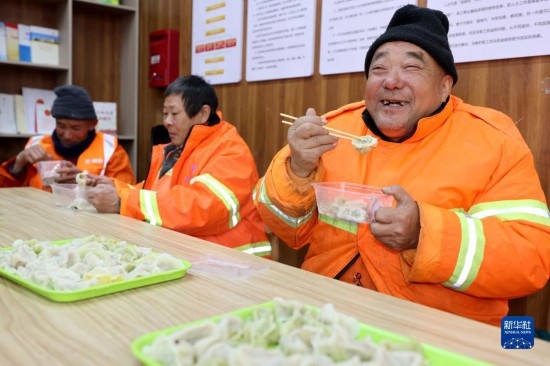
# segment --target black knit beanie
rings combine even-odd
[[[375,52],[382,44],[394,41],[400,41],[412,43],[423,49],[431,55],[438,63],[453,79],[453,85],[456,84],[458,77],[447,36],[449,28],[449,24],[448,19],[444,13],[438,10],[420,7],[413,5],[407,5],[397,10],[390,21],[385,32],[376,39],[370,47],[367,53],[365,61],[365,71],[367,78],[371,62]]]
[[[51,111],[52,116],[57,119],[88,120],[97,120],[97,115],[96,115],[92,100],[86,90],[82,87],[71,85],[56,87],[54,91],[57,96],[53,103]]]

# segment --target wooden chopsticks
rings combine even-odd
[[[360,139],[360,136],[358,136],[342,131],[332,128],[325,126],[323,126],[323,128],[330,132],[329,133],[330,135],[345,139],[352,140]],[[280,113],[280,116],[284,117],[293,121],[294,121],[299,117],[297,117],[282,113]],[[282,120],[281,122],[284,124],[291,125],[293,124],[293,122]]]

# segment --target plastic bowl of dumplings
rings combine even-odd
[[[324,182],[322,183],[312,183],[316,195],[317,205],[319,215],[327,216],[333,219],[357,223],[368,223],[373,222],[375,213],[382,207],[392,207],[394,203],[394,197],[383,193],[380,187],[359,184],[346,182]]]
[[[63,183],[52,183],[51,186],[54,201],[57,206],[90,211],[96,211],[94,207],[87,201],[86,196],[86,188],[82,188],[77,184]]]
[[[41,161],[36,163],[36,167],[39,174],[43,182],[44,186],[49,186],[54,183],[55,183],[55,179],[59,177],[60,175],[58,171],[60,168],[64,167],[67,161],[63,160],[50,160],[46,161]]]

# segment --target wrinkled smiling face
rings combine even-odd
[[[367,110],[382,133],[389,137],[391,141],[399,142],[409,138],[414,132],[418,121],[436,111],[449,95],[453,82],[452,77],[446,74],[442,67],[423,49],[411,43],[405,42],[388,42],[379,47],[374,54],[368,73],[366,84],[365,97]]]

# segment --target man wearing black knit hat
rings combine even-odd
[[[48,182],[44,182],[37,169],[37,162],[54,160],[63,162],[56,172],[51,172],[56,183],[75,183],[75,176],[83,171],[99,175],[105,175],[129,183],[135,183],[134,174],[127,154],[115,136],[96,132],[95,128],[98,122],[93,103],[86,89],[72,85],[67,85],[54,88],[56,97],[51,109],[52,116],[56,119],[56,126],[51,135],[35,136],[29,140],[24,150],[15,157],[4,163],[0,172],[0,186],[28,186],[45,189]]]
[[[311,108],[288,129],[288,144],[274,158],[256,192],[258,208],[267,226],[288,245],[296,249],[310,244],[302,268],[320,274],[497,326],[508,311],[508,299],[528,295],[544,287],[550,275],[550,215],[530,151],[511,119],[498,111],[467,104],[450,93],[458,77],[447,36],[449,25],[447,17],[440,11],[408,5],[397,10],[384,33],[370,46],[365,59],[365,99],[320,116]],[[378,208],[358,202],[334,201],[339,205],[319,214],[311,182],[341,181],[379,187],[396,201],[392,206]],[[363,138],[352,143],[328,134],[325,125]],[[371,142],[367,153],[353,149],[365,141]]]

